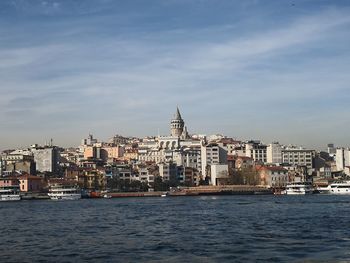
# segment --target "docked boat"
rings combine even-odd
[[[109,194],[105,194],[104,193],[103,198],[108,199],[112,198],[113,197]]]
[[[68,185],[55,184],[55,185],[50,186],[50,189],[48,194],[51,200],[76,200],[81,199],[81,193],[80,189],[74,186]]]
[[[296,182],[288,184],[287,184],[285,192],[288,195],[299,195],[312,194],[314,189],[311,182]]]
[[[329,194],[330,192],[330,186],[318,186],[317,188],[316,186],[315,193],[320,194]]]
[[[339,182],[334,182],[328,186],[329,194],[334,194],[345,195],[350,194],[350,181],[337,181]]]
[[[19,186],[4,186],[0,188],[0,201],[17,201],[21,200],[20,191],[20,190]]]

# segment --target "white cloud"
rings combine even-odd
[[[330,45],[327,50],[332,46],[333,36],[346,31],[350,19],[348,10],[327,10],[316,15],[300,17],[288,26],[278,26],[250,34],[246,33],[243,37],[233,33],[238,27],[225,25],[202,30],[202,40],[190,39],[194,29],[177,29],[178,34],[173,41],[165,41],[169,36],[169,32],[144,32],[140,38],[136,35],[102,35],[101,39],[94,36],[92,30],[91,41],[81,40],[79,32],[87,30],[83,22],[79,21],[79,27],[51,33],[54,39],[39,46],[28,46],[0,48],[0,81],[1,91],[6,94],[0,97],[0,120],[9,124],[19,123],[21,119],[14,119],[10,116],[20,116],[26,109],[30,114],[27,119],[35,119],[35,124],[42,120],[38,116],[49,122],[51,114],[57,120],[49,125],[54,129],[62,128],[62,123],[78,125],[83,127],[105,123],[113,112],[115,121],[119,120],[141,135],[155,128],[147,127],[140,132],[138,122],[142,123],[147,112],[154,118],[164,117],[164,107],[172,113],[175,104],[182,104],[188,109],[189,113],[202,114],[209,118],[215,118],[215,126],[226,126],[226,132],[233,130],[236,123],[244,123],[244,115],[248,109],[254,121],[254,112],[260,113],[258,109],[268,103],[283,101],[290,114],[290,105],[299,100],[307,100],[312,101],[326,96],[330,88],[334,91],[345,89],[350,80],[347,74],[350,65],[345,55],[337,58],[324,56],[320,53],[318,58],[300,55],[307,50],[325,43]],[[4,113],[18,98],[31,103],[15,105],[15,110],[8,117]],[[127,118],[123,115],[140,111],[141,118],[137,119],[137,115],[132,116],[134,123],[127,123]],[[90,114],[91,118],[73,119],[77,115]],[[262,110],[265,114],[274,114],[273,110],[267,108]],[[219,30],[222,37],[212,40]],[[225,123],[235,117],[234,125]],[[312,120],[316,110],[310,110]],[[297,65],[292,64],[293,57],[297,61]],[[109,126],[111,135],[114,127]],[[69,111],[73,117],[67,118]],[[232,118],[231,111],[235,113]]]

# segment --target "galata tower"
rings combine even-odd
[[[184,122],[182,118],[178,106],[174,117],[171,121],[171,135],[174,137],[180,137],[182,135],[184,127]]]

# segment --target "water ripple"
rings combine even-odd
[[[99,262],[252,262],[345,262],[350,260],[348,249],[350,245],[350,231],[348,227],[350,220],[350,196],[319,196],[308,197],[272,196],[234,196],[159,198],[135,198],[92,200],[83,200],[72,202],[33,201],[12,203],[0,203],[2,234],[0,245],[1,262],[45,262],[49,261],[62,262],[92,261]]]

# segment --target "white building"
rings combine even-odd
[[[203,144],[201,148],[201,172],[204,178],[206,176],[207,172],[207,168],[212,165],[225,164],[227,164],[227,152],[226,150],[215,143],[205,144],[203,141]]]
[[[267,146],[263,144],[259,141],[248,141],[245,145],[246,151],[245,149],[246,155],[246,156],[252,158],[255,162],[259,162],[266,163],[267,161]]]
[[[306,149],[299,147],[301,148],[291,148],[283,149],[282,152],[282,161],[283,163],[287,163],[293,165],[301,166],[305,166],[309,169],[313,169],[313,159],[315,156],[315,151]]]
[[[57,147],[53,146],[49,146],[41,147],[36,146],[31,148],[31,152],[32,152],[34,156],[34,160],[36,164],[36,170],[40,172],[56,172],[58,168],[59,160],[59,153]]]
[[[201,169],[201,154],[200,156],[201,140],[189,137],[184,121],[181,116],[179,109],[177,108],[175,115],[170,124],[171,136],[161,136],[144,139],[139,145],[138,154],[140,162],[154,162],[158,164],[161,163],[167,163],[172,162],[179,166],[183,165],[187,167],[193,167],[191,168]]]
[[[211,170],[210,173],[210,180],[212,185],[214,185],[214,186],[219,184],[220,179],[224,180],[228,178],[228,165],[226,164],[213,164],[209,166]]]
[[[198,170],[201,170],[201,147],[195,146],[190,146],[192,147],[187,147],[183,149],[182,154],[182,160],[181,165],[188,167],[194,168]]]
[[[343,171],[346,166],[350,166],[350,149],[348,148],[337,148],[336,151],[336,167],[338,171]]]
[[[329,143],[327,146],[327,151],[330,156],[334,156],[336,153],[336,149],[333,143]]]
[[[270,144],[267,147],[266,156],[267,154],[267,163],[275,164],[279,164],[282,163],[282,147],[278,142],[274,142]]]

